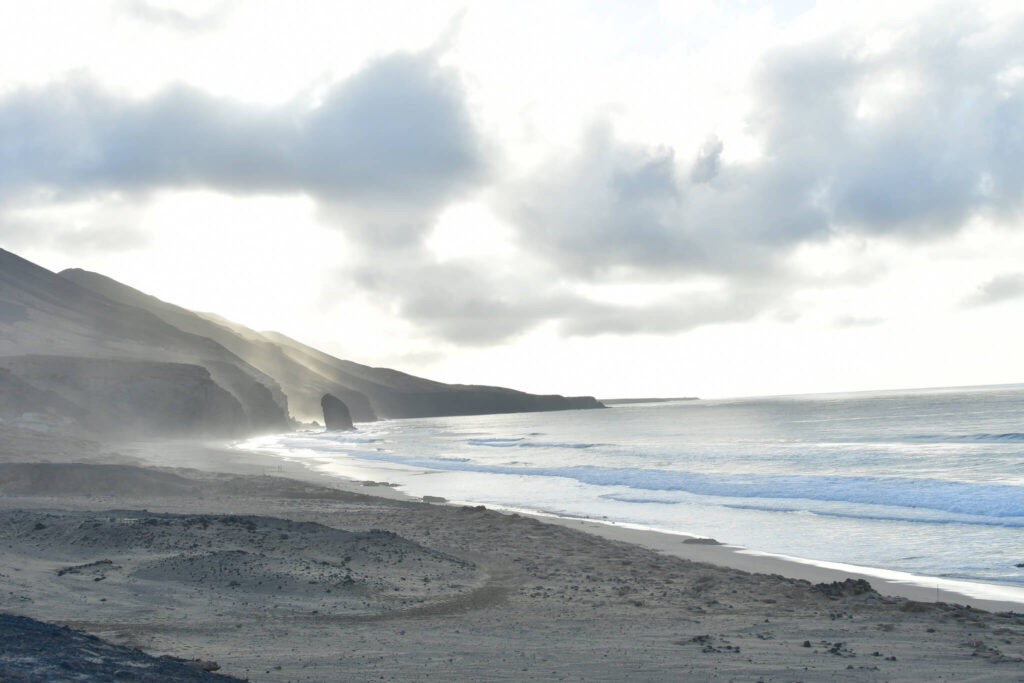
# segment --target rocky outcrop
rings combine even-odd
[[[202,682],[222,682],[243,680],[234,677],[210,673],[220,668],[215,662],[182,659],[165,655],[156,658],[137,649],[107,642],[87,633],[21,616],[3,613],[0,616],[0,631],[5,635],[0,647],[0,680],[9,681],[77,680],[82,681],[116,680]]]
[[[323,413],[325,428],[329,431],[342,431],[353,430],[354,427],[350,413],[345,403],[336,397],[330,394],[325,394],[321,399],[321,405]]]

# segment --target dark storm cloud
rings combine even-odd
[[[183,86],[173,87],[149,99],[136,101],[119,98],[86,81],[78,80],[10,94],[0,100],[0,202],[32,192],[49,191],[58,200],[109,191],[140,193],[167,188],[207,188],[236,193],[305,193],[317,199],[326,210],[351,219],[378,216],[390,231],[384,238],[414,240],[442,205],[480,180],[485,167],[480,143],[464,103],[457,75],[437,66],[431,54],[399,54],[373,62],[361,72],[333,86],[315,108],[303,102],[279,107],[253,107]],[[364,238],[374,239],[377,234],[360,223]]]

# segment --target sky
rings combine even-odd
[[[450,382],[496,384],[539,393],[717,397],[1024,382],[1024,34],[1024,9],[1018,1],[944,2],[683,1],[671,2],[403,2],[42,0],[0,4],[0,245],[55,272],[72,266],[97,271],[170,302],[286,334],[340,357]]]

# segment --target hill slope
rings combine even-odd
[[[56,274],[0,249],[0,370],[0,418],[41,410],[70,419],[92,430],[151,433],[241,433],[280,431],[288,427],[292,418],[306,421],[321,420],[320,398],[330,392],[345,401],[356,421],[392,418],[474,414],[603,407],[591,397],[540,396],[499,387],[443,384],[390,369],[370,367],[334,357],[278,333],[255,331],[210,313],[201,314],[167,303],[102,275],[74,268]]]

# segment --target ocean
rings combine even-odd
[[[300,432],[255,438],[240,445],[284,457],[337,476],[392,482],[412,496],[434,495],[456,502],[586,518],[705,537],[763,552],[819,563],[839,563],[910,573],[926,584],[929,577],[966,580],[1007,587],[1020,599],[1024,592],[1024,522],[1024,385],[625,404],[599,410],[395,420],[363,424],[349,433]]]

